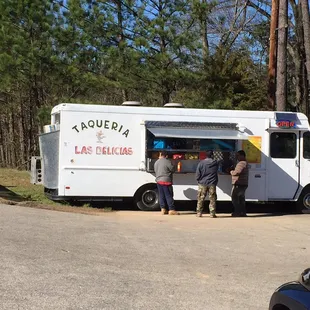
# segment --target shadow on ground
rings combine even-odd
[[[294,208],[292,204],[286,203],[272,203],[268,204],[258,203],[254,203],[248,202],[246,208],[247,206],[247,213],[253,217],[262,217],[279,216],[294,213]],[[197,201],[181,201],[176,203],[176,208],[178,211],[182,211],[182,214],[191,214],[195,213]],[[138,210],[132,202],[111,202],[107,204],[113,209],[117,211],[128,210]],[[223,214],[232,213],[233,210],[231,202],[217,202],[217,214]],[[208,203],[205,203],[204,213],[208,213]],[[98,207],[105,207],[105,203],[101,205],[95,205]]]
[[[258,217],[279,216],[294,213],[294,209],[292,204],[282,202],[282,203],[273,203],[268,204],[262,203],[247,203],[247,213],[253,217]],[[100,208],[106,208],[108,207],[115,211],[128,210],[133,211],[138,210],[136,206],[130,201],[124,201],[122,202],[118,202],[92,203],[93,207]],[[25,198],[17,194],[9,189],[10,186],[5,187],[0,184],[0,199],[17,203],[25,201]],[[182,211],[182,214],[191,214],[195,213],[197,202],[195,201],[177,201],[176,204],[176,208],[178,211]],[[232,213],[232,206],[231,202],[217,202],[217,214],[226,213]],[[208,213],[208,202],[206,202],[205,205],[204,213]]]
[[[0,198],[1,198],[5,200],[15,201],[18,202],[25,201],[25,199],[21,196],[17,194],[9,189],[9,186],[5,187],[1,185],[0,186]]]

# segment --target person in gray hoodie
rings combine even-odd
[[[196,172],[196,179],[198,183],[197,211],[197,216],[202,217],[204,206],[204,201],[208,192],[210,202],[209,207],[210,217],[216,218],[216,203],[217,197],[216,192],[216,188],[218,181],[218,170],[219,162],[213,159],[213,151],[207,151],[205,159],[199,162]]]
[[[179,214],[175,209],[173,195],[173,174],[175,169],[171,162],[168,158],[167,152],[163,151],[159,153],[159,159],[155,162],[154,167],[155,172],[156,180],[159,196],[159,202],[162,214],[179,215]]]

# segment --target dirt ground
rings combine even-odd
[[[296,280],[303,269],[309,267],[310,245],[309,225],[310,215],[258,214],[250,213],[248,218],[232,218],[228,213],[219,213],[219,218],[211,219],[207,215],[198,219],[192,210],[181,211],[181,215],[177,216],[160,215],[159,212],[147,212],[124,210],[102,213],[98,216],[68,212],[57,212],[14,205],[0,205],[0,267],[2,271],[0,286],[0,299],[1,309],[95,309],[126,310],[130,309],[213,310],[267,309],[271,295],[278,286],[288,281]]]

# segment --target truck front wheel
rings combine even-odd
[[[160,210],[159,204],[159,200],[158,191],[156,185],[147,185],[138,190],[135,196],[135,203],[140,210],[145,211],[156,211]]]
[[[308,186],[304,188],[296,204],[296,211],[299,213],[310,213],[310,187],[308,184]]]

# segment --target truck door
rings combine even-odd
[[[271,131],[270,134],[269,161],[267,173],[268,183],[268,198],[270,201],[275,200],[280,200],[293,199],[299,186],[299,136],[300,134],[298,130],[290,131],[278,131]]]
[[[302,136],[301,142],[300,162],[300,184],[304,187],[310,184],[310,132],[306,131],[301,134]]]

